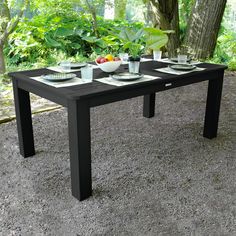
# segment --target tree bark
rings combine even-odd
[[[127,0],[115,0],[114,3],[115,3],[114,6],[115,4],[114,9],[114,19],[118,19],[123,20],[126,18],[126,8]]]
[[[154,17],[151,18],[155,20],[154,21],[153,23],[154,27],[159,26],[160,29],[165,30],[172,30],[176,33],[169,34],[169,41],[167,47],[169,57],[170,56],[174,56],[176,53],[176,51],[180,44],[179,22],[179,15],[178,0],[150,0],[150,2],[154,16]]]
[[[6,72],[5,60],[4,59],[3,45],[0,45],[0,74],[2,74]]]
[[[214,51],[216,44],[219,31],[223,15],[226,5],[227,0],[196,0],[194,4],[188,25],[187,30],[186,36],[184,42],[185,46],[186,46],[191,50],[191,54],[196,58],[200,58],[205,59],[213,56]]]
[[[24,2],[22,2],[22,8],[16,16],[15,18],[12,18],[10,12],[10,11],[7,0],[0,2],[0,18],[5,19],[1,22],[0,29],[0,73],[5,73],[6,69],[4,57],[4,51],[3,53],[4,45],[7,43],[9,35],[14,32],[20,20],[21,19],[26,8],[28,6],[29,0],[24,0]]]
[[[0,74],[2,74],[6,72],[5,60],[4,55],[4,45],[7,40],[8,34],[7,25],[8,27],[7,21],[10,21],[11,17],[10,15],[10,11],[9,9],[6,1],[2,1],[0,4],[0,18],[4,19],[6,19],[2,21],[0,27]]]
[[[86,0],[86,3],[89,11],[92,17],[93,21],[92,20],[92,25],[93,31],[96,37],[99,38],[99,35],[97,23],[97,15],[95,7],[88,1],[90,0]]]

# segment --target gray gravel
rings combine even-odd
[[[136,98],[91,109],[93,196],[81,203],[71,196],[67,121],[67,114],[66,109],[34,115],[33,121],[37,154],[33,157],[24,160],[19,153],[15,121],[0,126],[0,235],[107,235],[130,236],[154,235],[169,236],[236,235],[236,78],[229,74],[224,86],[218,137],[212,141],[202,137],[207,82],[171,90],[157,94],[156,115],[153,119],[142,118],[142,98]]]

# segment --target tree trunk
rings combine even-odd
[[[114,6],[115,4],[114,9],[114,19],[118,19],[123,20],[126,18],[126,8],[127,0],[115,0],[114,3],[115,3]]]
[[[0,17],[1,21],[0,30],[0,73],[5,73],[6,69],[6,67],[4,57],[4,51],[3,53],[4,46],[7,42],[9,35],[14,32],[19,22],[23,15],[25,8],[28,6],[29,0],[24,0],[22,3],[22,7],[18,13],[14,18],[11,18],[9,4],[8,6],[8,1],[1,2],[0,5]]]
[[[92,25],[93,31],[96,37],[99,38],[99,35],[97,23],[97,15],[96,10],[97,10],[94,5],[91,4],[89,0],[86,0],[87,8],[92,17],[92,19],[93,19],[91,23],[92,23]]]
[[[154,15],[152,4],[150,1],[143,0],[143,3],[146,5],[147,11],[145,12],[144,13],[145,24],[147,25],[151,25],[153,26],[157,25],[155,14]]]
[[[98,16],[100,16],[104,17],[105,9],[105,3],[106,5],[105,0],[101,0],[99,5],[97,7],[96,11]]]
[[[150,1],[154,16],[154,26],[159,26],[160,29],[165,30],[174,30],[175,32],[176,33],[169,34],[169,41],[167,47],[169,57],[170,56],[174,56],[176,53],[176,51],[180,44],[179,23],[179,15],[178,0],[150,0]]]
[[[186,37],[185,38],[184,43],[189,49],[195,58],[200,58],[205,59],[213,56],[214,50],[216,45],[218,34],[226,4],[227,0],[196,0],[193,6],[192,12],[190,18],[187,29]]]
[[[0,45],[0,74],[2,74],[6,72],[5,62],[4,58],[3,45]]]

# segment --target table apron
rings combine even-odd
[[[22,89],[29,92],[37,95],[41,97],[49,100],[56,103],[61,105],[65,107],[67,107],[68,103],[67,104],[67,99],[60,94],[52,93],[50,89],[44,88],[39,88],[35,86],[30,85],[26,82],[17,80],[17,86]]]
[[[90,99],[90,107],[93,107],[102,105],[118,101],[129,99],[131,98],[140,96],[159,92],[179,87],[190,85],[195,83],[204,82],[202,81],[216,80],[222,78],[223,74],[224,74],[224,70],[220,71],[212,71],[215,73],[209,73],[205,75],[201,75],[202,77],[200,78],[196,76],[194,76],[191,78],[181,78],[181,77],[174,80],[168,80],[167,79],[165,83],[155,84],[148,84],[144,86],[135,88],[136,89],[131,90],[127,88],[127,90],[118,91],[114,91],[109,94],[102,95],[94,97]]]

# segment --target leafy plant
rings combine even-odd
[[[146,44],[147,48],[151,49],[155,51],[157,51],[161,48],[166,45],[168,41],[168,37],[167,35],[168,33],[172,33],[175,31],[163,31],[159,29],[153,28],[144,28],[146,39]]]
[[[118,36],[122,43],[123,43],[123,47],[125,51],[126,49],[130,55],[134,58],[140,57],[141,54],[143,49],[144,49],[144,46],[142,42],[142,39],[144,35],[144,33],[143,29],[136,30],[136,29],[127,28],[123,28],[120,32]]]
[[[227,64],[230,70],[236,70],[236,35],[234,32],[230,32],[226,30],[225,29],[219,37],[218,36],[217,44],[212,61],[218,63],[222,63]]]
[[[123,44],[118,36],[121,27],[126,27],[129,25],[137,31],[142,27],[142,23],[136,23],[130,24],[125,21],[120,21],[105,20],[101,17],[98,17],[98,29],[100,37],[98,39],[91,30],[91,16],[87,14],[68,15],[63,13],[57,14],[50,14],[37,15],[32,18],[19,23],[19,25],[16,30],[9,39],[9,43],[5,49],[5,53],[8,59],[8,64],[18,64],[26,62],[35,63],[39,61],[52,61],[58,59],[57,55],[62,52],[65,57],[76,57],[76,55],[80,55],[84,58],[95,57],[95,55],[106,54],[110,53],[115,54],[122,50]]]

